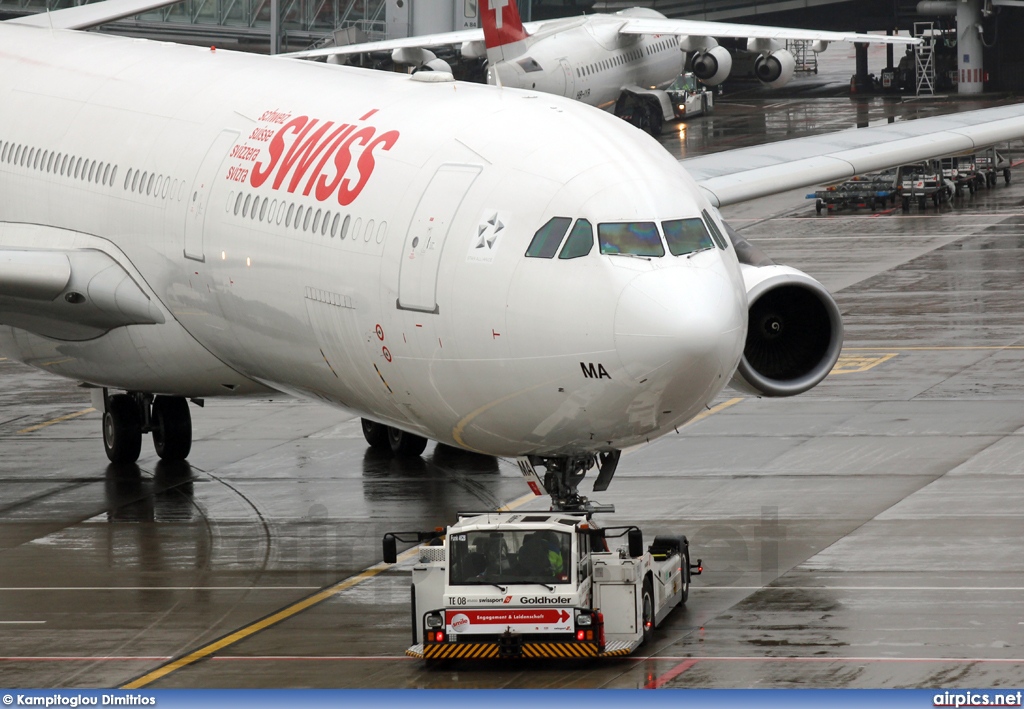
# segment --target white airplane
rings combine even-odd
[[[663,122],[676,118],[671,100],[664,90],[682,73],[687,57],[695,75],[706,85],[719,85],[731,74],[732,56],[715,38],[746,38],[748,51],[758,53],[754,66],[756,76],[767,86],[778,87],[788,82],[795,72],[795,58],[785,47],[786,40],[807,40],[818,53],[831,41],[908,44],[920,42],[913,38],[671,19],[652,9],[632,8],[613,14],[601,14],[522,24],[515,0],[489,0],[481,5],[482,28],[423,36],[324,48],[284,55],[303,58],[334,57],[391,50],[394,62],[431,70],[451,71],[450,66],[427,48],[458,44],[463,58],[487,58],[487,83],[540,91],[575,99],[612,112],[657,135]]]
[[[737,166],[722,152],[696,162],[700,185],[652,138],[613,116],[558,96],[458,82],[438,71],[405,75],[71,31],[107,21],[137,0],[88,4],[0,26],[0,349],[4,355],[91,387],[110,461],[134,462],[149,431],[160,458],[185,459],[192,445],[189,399],[287,392],[359,412],[368,443],[402,454],[422,453],[428,438],[461,448],[519,459],[527,472],[545,468],[543,482],[560,508],[583,505],[577,486],[587,469],[600,467],[595,489],[607,488],[621,449],[658,438],[704,410],[727,384],[774,397],[797,394],[822,381],[838,357],[843,332],[838,308],[823,287],[805,273],[770,262],[730,230],[715,207],[782,189],[1024,135],[1024,110],[1019,106],[897,124],[739,154]]]

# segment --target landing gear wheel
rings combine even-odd
[[[421,455],[425,449],[427,442],[426,438],[397,429],[389,426],[387,432],[390,448],[393,454],[400,457],[413,457]]]
[[[642,644],[646,645],[650,642],[655,626],[655,618],[653,600],[653,589],[650,577],[648,577],[643,581],[642,598],[642,621],[643,637]]]
[[[648,110],[648,128],[651,135],[656,138],[661,135],[663,123],[663,119],[659,110],[649,107]]]
[[[365,439],[372,448],[380,450],[390,450],[390,445],[388,431],[389,427],[363,418],[361,421],[362,431]]]
[[[132,463],[138,460],[141,450],[141,432],[142,425],[138,407],[132,397],[126,394],[120,394],[109,397],[103,419],[103,432],[104,446],[108,459],[113,463]]]
[[[1009,185],[1011,181],[1011,173],[1009,167],[1003,170],[1004,182],[1007,185]]]
[[[682,556],[682,572],[683,584],[680,604],[685,605],[688,599],[690,580],[690,559],[688,549],[687,547],[683,549]]]
[[[191,419],[187,400],[183,397],[157,396],[153,402],[151,419],[153,444],[157,454],[162,460],[177,461],[184,460],[190,452],[192,441]]]
[[[816,214],[821,215],[823,208],[824,203],[821,199],[817,199],[815,205]]]

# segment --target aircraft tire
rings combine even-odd
[[[647,108],[648,114],[648,129],[651,135],[657,138],[662,134],[663,120],[660,110],[653,107],[649,103]]]
[[[371,448],[382,450],[390,450],[389,431],[389,427],[363,418],[361,419],[362,431],[365,439]]]
[[[126,394],[118,394],[109,398],[102,425],[104,446],[108,459],[113,463],[133,463],[137,461],[141,452],[141,419],[138,408],[132,397]]]
[[[155,451],[162,460],[176,461],[184,460],[190,452],[192,443],[192,432],[191,419],[187,401],[184,397],[157,396],[153,403],[151,420],[153,426],[152,435]]]
[[[1005,168],[1003,172],[1004,180],[1005,185],[1009,185],[1011,181],[1011,173],[1009,168]]]
[[[642,594],[642,615],[641,620],[643,632],[643,637],[642,644],[645,645],[649,643],[653,635],[653,631],[655,627],[655,615],[653,601],[653,584],[649,576],[643,581]]]
[[[427,444],[427,439],[423,437],[400,430],[389,426],[387,432],[390,447],[393,454],[398,457],[413,457],[421,455],[425,449]]]

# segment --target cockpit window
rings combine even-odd
[[[593,229],[591,223],[585,219],[579,219],[574,226],[559,256],[559,259],[572,259],[588,255],[592,249],[594,241],[593,236]]]
[[[707,210],[703,210],[702,213],[715,243],[720,249],[725,250],[727,249],[727,241],[718,228],[715,222]]]
[[[651,222],[624,222],[620,223],[603,223],[598,225],[598,237],[602,254],[619,254],[649,257],[659,257],[664,255],[665,250],[655,223]]]
[[[677,256],[684,255],[711,248],[715,246],[706,226],[703,220],[699,218],[690,218],[662,222],[662,228],[671,254]]]
[[[569,217],[554,217],[538,230],[526,252],[525,256],[535,258],[551,258],[555,255],[562,240],[572,221]]]

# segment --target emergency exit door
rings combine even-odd
[[[452,224],[465,197],[482,168],[478,165],[447,164],[438,168],[425,191],[416,209],[407,234],[399,274],[399,295],[397,304],[399,308],[433,313],[438,312],[436,297],[436,286],[441,255]]]
[[[203,236],[207,209],[211,192],[217,177],[221,175],[220,168],[227,160],[230,149],[237,141],[239,135],[237,131],[224,130],[217,138],[206,154],[187,197],[188,201],[184,239],[184,256],[189,259],[205,261]]]

